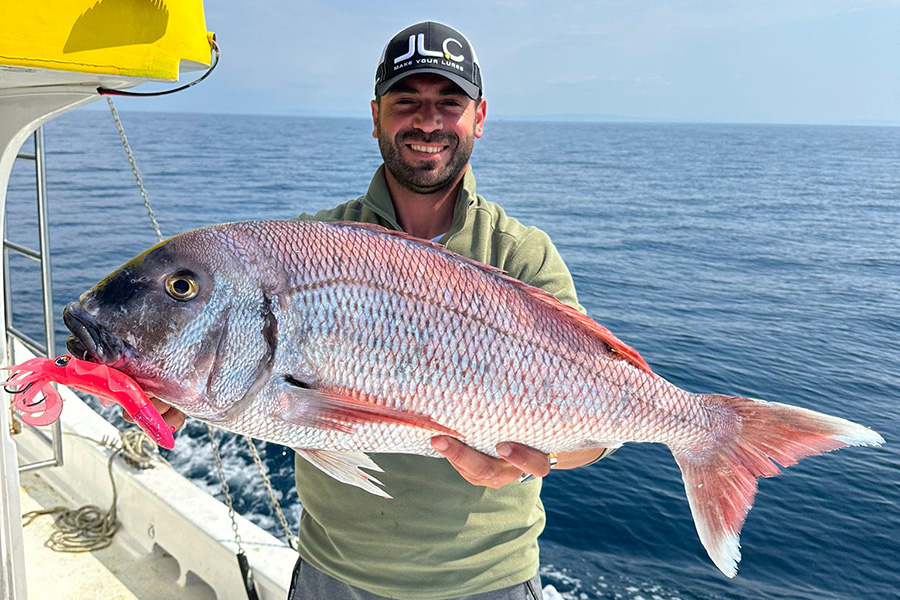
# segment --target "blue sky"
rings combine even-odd
[[[411,23],[430,18],[458,28],[473,42],[482,64],[490,119],[560,116],[575,118],[657,119],[706,122],[900,124],[900,0],[615,0],[580,1],[490,0],[453,2],[287,1],[208,0],[205,4],[208,29],[216,32],[223,50],[222,64],[208,81],[190,90],[165,99],[119,100],[124,110],[164,110],[197,112],[367,116],[377,59],[388,38]]]

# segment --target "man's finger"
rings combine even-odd
[[[491,487],[500,487],[515,480],[518,475],[517,469],[509,465],[504,461],[486,455],[473,449],[452,437],[444,436],[437,436],[432,439],[432,447],[439,453],[450,461],[451,465],[468,481],[476,485],[485,485]]]
[[[165,422],[176,430],[184,425],[186,417],[180,410],[171,407],[161,414]]]
[[[519,469],[524,473],[531,474],[538,477],[544,477],[550,472],[550,462],[548,456],[540,451],[525,445],[512,442],[505,442],[497,445],[497,452],[502,458]]]
[[[491,463],[491,458],[471,448],[454,438],[446,436],[438,436],[432,439],[432,447],[451,462],[457,470],[464,471],[471,476],[480,479],[491,479],[494,475]]]
[[[170,405],[154,398],[149,398],[166,423],[168,425],[176,430],[183,426],[186,419],[184,413]],[[124,408],[121,413],[124,420],[130,423],[134,424],[135,422]]]

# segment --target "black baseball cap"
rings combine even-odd
[[[375,96],[382,96],[396,83],[407,76],[419,73],[434,73],[445,77],[460,86],[470,98],[475,99],[481,96],[483,91],[480,68],[474,49],[466,37],[451,27],[440,23],[428,21],[410,26],[395,35],[385,46],[376,74],[375,87]]]

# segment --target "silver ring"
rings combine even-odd
[[[548,456],[549,464],[549,468],[552,470],[557,466],[558,462],[558,457],[557,453],[550,453]],[[525,483],[532,480],[536,478],[533,474],[523,472],[521,476],[516,480],[520,483]]]

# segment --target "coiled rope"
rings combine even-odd
[[[114,459],[121,454],[126,462],[136,468],[143,469],[149,468],[154,457],[160,459],[155,443],[140,429],[130,429],[120,433],[120,440],[111,442],[106,439],[96,443],[113,449],[108,461],[108,470],[113,492],[111,507],[105,512],[95,505],[87,505],[77,509],[71,509],[61,506],[28,512],[23,515],[23,526],[28,526],[37,518],[44,515],[54,515],[53,531],[45,545],[54,551],[76,553],[103,549],[110,545],[113,537],[120,527],[116,514],[118,493],[112,469]]]

